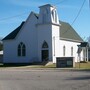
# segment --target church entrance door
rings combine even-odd
[[[49,51],[47,50],[42,50],[42,61],[48,61],[49,57]]]

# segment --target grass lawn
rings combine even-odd
[[[56,64],[52,64],[50,65],[46,65],[48,66],[42,65],[30,65],[30,67],[39,68],[56,68]],[[29,66],[28,65],[28,67],[29,67]]]
[[[0,62],[0,67],[6,68],[9,67],[18,67],[23,68],[21,67],[32,68],[56,68],[56,64],[46,65],[48,66],[42,65],[36,64],[38,65],[34,64],[36,65],[32,64],[5,64],[5,65],[1,63]]]
[[[14,67],[27,68],[56,68],[56,64],[51,64],[46,66],[44,65],[29,65],[31,64],[25,65],[20,64],[22,65],[13,64],[15,65],[10,64],[4,65],[5,64],[0,64],[0,67],[6,68],[9,67]],[[85,62],[87,63],[75,63],[75,69],[90,69],[90,62]]]
[[[77,63],[75,64],[75,68],[86,69],[90,69],[90,62],[85,62],[87,63]]]

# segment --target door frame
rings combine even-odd
[[[43,50],[42,48],[41,53],[41,60],[44,61],[48,61],[49,59],[49,50],[47,49]],[[46,55],[46,57],[42,56],[45,55]],[[47,55],[46,53],[47,51]],[[45,54],[44,55],[44,53],[45,53]]]

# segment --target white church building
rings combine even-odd
[[[59,20],[57,11],[56,7],[49,4],[47,4],[39,7],[40,9],[39,14],[37,14],[33,12],[31,12],[29,16],[25,22],[22,22],[20,26],[18,27],[3,39],[4,49],[3,63],[31,63],[36,62],[51,61],[54,63],[56,63],[56,58],[59,57],[73,57],[75,58],[75,62],[78,62],[78,52],[77,54],[78,49],[78,45],[80,45],[83,41],[82,39],[72,27],[71,25],[65,22],[63,22]],[[84,56],[83,54],[83,50],[81,53],[81,59],[82,61]]]

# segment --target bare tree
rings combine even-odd
[[[88,44],[89,42],[89,48],[90,46],[90,35],[87,39]]]
[[[0,40],[0,51],[3,50],[3,43],[1,37]]]

